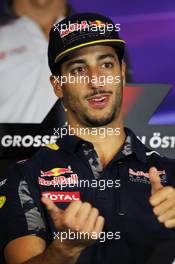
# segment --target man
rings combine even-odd
[[[52,90],[49,89],[50,85],[48,78],[49,70],[46,55],[48,44],[48,37],[51,27],[70,13],[70,8],[67,4],[67,0],[24,0],[26,1],[16,0],[10,1],[5,0],[4,5],[4,22],[0,27],[0,77],[1,81],[0,92],[0,123],[41,123],[49,112],[56,102],[57,98]]]
[[[175,197],[174,180],[175,168],[174,161],[161,157],[156,153],[146,148],[136,137],[131,130],[124,128],[121,108],[123,87],[125,83],[125,64],[123,60],[125,42],[119,38],[116,25],[109,19],[101,15],[85,13],[68,17],[51,29],[48,54],[50,67],[52,74],[50,78],[55,92],[62,100],[67,116],[68,125],[64,128],[70,133],[62,137],[54,144],[41,148],[39,152],[29,160],[18,163],[1,179],[1,232],[3,240],[2,246],[7,264],[64,263],[93,264],[131,264],[144,263],[152,258],[157,249],[166,241],[173,242],[175,238]]]

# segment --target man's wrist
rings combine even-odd
[[[54,240],[51,245],[51,249],[56,253],[60,255],[58,256],[61,256],[67,260],[71,259],[73,258],[78,259],[78,258],[80,254],[83,249],[82,247],[78,246],[74,246],[72,242],[71,240],[71,242],[66,240],[62,242],[58,240]]]

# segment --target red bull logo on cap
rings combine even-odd
[[[105,25],[105,23],[99,20],[94,20],[96,21],[92,21],[90,22],[91,26],[102,27],[106,26]]]
[[[54,168],[50,170],[46,171],[42,171],[41,169],[40,173],[41,171],[41,177],[57,177],[66,173],[73,173],[73,171],[72,171],[70,166],[66,167],[68,168]]]

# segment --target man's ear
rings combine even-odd
[[[55,93],[57,97],[62,98],[63,96],[62,88],[59,81],[59,77],[57,77],[53,75],[50,76],[50,81]]]
[[[124,87],[126,83],[126,64],[123,60],[121,66],[121,72],[122,70],[121,75],[122,73],[123,87]]]

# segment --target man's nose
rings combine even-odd
[[[96,89],[101,88],[104,86],[103,76],[101,74],[98,68],[96,67],[92,67],[94,68],[89,69],[89,83],[90,81],[89,85],[92,89]]]

